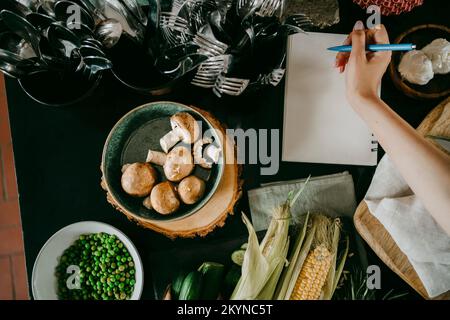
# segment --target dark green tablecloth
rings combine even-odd
[[[170,252],[179,246],[195,251],[196,246],[207,246],[211,243],[220,243],[247,234],[239,215],[228,218],[225,226],[204,239],[170,240],[154,232],[143,229],[130,222],[107,203],[104,192],[100,187],[100,161],[103,144],[114,123],[129,110],[146,102],[160,100],[171,100],[194,105],[209,110],[230,127],[253,128],[282,128],[284,85],[235,98],[225,97],[219,100],[209,91],[199,89],[188,85],[167,96],[153,97],[141,96],[122,87],[111,77],[106,76],[102,84],[91,98],[75,106],[67,108],[51,108],[42,106],[34,102],[23,93],[15,80],[7,80],[7,91],[20,198],[20,204],[28,277],[30,281],[34,261],[41,247],[54,232],[71,223],[84,220],[95,220],[109,223],[125,232],[136,245],[144,262],[145,276],[144,298],[153,298],[151,265],[155,263],[166,265],[169,273],[177,260],[170,257]],[[260,176],[258,165],[248,165],[244,167],[245,190],[256,187],[262,182],[285,180],[335,173],[347,170],[353,175],[358,200],[362,199],[368,187],[375,168],[365,167],[294,163],[282,163],[277,176]],[[424,23],[444,23],[448,21],[449,1],[436,1],[426,0],[424,5],[407,14],[382,19],[392,38],[412,26]],[[406,97],[394,87],[389,77],[385,76],[381,95],[387,103],[413,126],[417,126],[438,101],[418,101]],[[341,23],[324,31],[348,33],[357,19],[363,19],[367,16],[361,8],[347,0],[341,2]],[[387,269],[383,269],[383,280],[387,287],[404,287],[403,283]],[[245,193],[235,212],[249,211]],[[157,261],[152,260],[152,252],[167,251],[166,257]],[[372,253],[369,257],[373,263],[381,264]]]

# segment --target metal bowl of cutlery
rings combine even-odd
[[[81,3],[85,1],[52,1],[48,0],[34,1],[1,0],[0,9],[0,70],[7,75],[17,79],[25,93],[37,102],[49,106],[65,106],[79,102],[92,94],[102,79],[102,71],[109,69],[113,66],[104,53],[100,42],[95,39],[94,34],[96,22],[94,18]],[[76,18],[71,18],[70,11],[78,13]]]
[[[179,86],[189,83],[199,87],[212,89],[217,96],[228,95],[236,96],[241,94],[248,88],[259,88],[269,85],[275,86],[279,84],[284,75],[285,43],[279,46],[280,39],[285,41],[288,34],[302,32],[312,24],[309,18],[302,14],[288,16],[284,14],[286,7],[283,0],[255,0],[251,1],[221,0],[171,0],[167,1],[149,0],[149,6],[130,5],[136,0],[110,0],[106,5],[110,10],[102,10],[98,6],[96,11],[103,14],[101,25],[96,30],[96,37],[106,46],[105,51],[113,66],[111,71],[117,80],[127,87],[140,93],[156,95],[164,94]],[[111,15],[110,11],[117,12],[115,16]],[[260,54],[269,51],[270,55]],[[121,27],[117,26],[118,21]]]
[[[289,34],[302,32],[312,26],[311,20],[303,14],[285,15],[289,10],[289,2],[281,0],[174,0],[162,3],[161,7],[153,6],[148,19],[149,24],[153,21],[155,32],[147,38],[147,45],[157,58],[155,64],[158,70],[171,79],[176,79],[187,74],[192,74],[191,84],[199,87],[211,89],[218,96],[227,95],[236,96],[240,95],[249,88],[257,89],[269,85],[275,86],[280,83],[284,75],[286,39]]]
[[[284,76],[285,42],[287,35],[302,31],[311,25],[309,18],[302,14],[287,16],[289,3],[284,0],[148,0],[148,6],[142,6],[135,0],[2,0],[0,6],[0,70],[6,74],[19,79],[24,90],[35,100],[48,105],[66,105],[87,97],[99,83],[103,72],[110,71],[121,84],[140,93],[157,95],[166,93],[179,85],[191,82],[195,86],[212,89],[217,96],[227,95],[236,96],[241,94],[248,88],[258,88],[269,85],[276,86]],[[71,86],[72,90],[65,100],[60,97],[52,97],[53,92],[42,90],[31,83],[50,76],[55,79],[70,79],[65,86]],[[73,88],[78,86],[82,88],[78,91]]]

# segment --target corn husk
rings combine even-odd
[[[340,232],[341,226],[339,220],[334,223],[333,239],[332,242],[332,248],[331,246],[333,257],[330,270],[327,277],[326,283],[323,290],[323,300],[331,300],[333,294],[337,285],[336,281],[336,277],[339,279],[342,269],[340,269],[341,264],[345,261],[348,249],[348,238],[347,241],[347,248],[344,252],[344,254],[341,259],[339,266],[336,266],[338,254],[338,249],[340,236]]]
[[[260,249],[256,233],[251,223],[244,213],[242,215],[243,221],[247,228],[249,234],[248,241],[248,246],[245,253],[242,268],[242,275],[233,293],[230,298],[232,300],[251,300],[256,299],[257,295],[261,292],[266,283],[267,279],[274,270],[277,265],[270,265],[269,261],[264,257]]]
[[[230,299],[233,300],[253,300],[255,299],[268,300],[273,298],[278,282],[285,265],[287,264],[287,255],[289,248],[289,226],[291,218],[291,208],[300,195],[303,191],[309,179],[309,177],[303,187],[294,195],[290,193],[285,203],[274,210],[273,216],[271,222],[263,240],[259,246],[255,230],[247,217],[243,213],[243,220],[247,228],[249,234],[248,243],[242,267],[242,275]]]
[[[299,258],[300,254],[300,249],[301,249],[307,233],[309,217],[309,213],[305,216],[305,220],[302,229],[297,238],[292,251],[289,261],[288,268],[284,271],[278,284],[275,296],[275,300],[284,300],[287,294],[288,289],[293,273],[296,268],[296,263],[302,264],[307,255],[305,255],[302,260]],[[312,242],[312,238],[311,235],[307,241]]]
[[[289,247],[289,238],[286,243],[285,247],[282,252],[279,259],[277,258],[278,261],[274,271],[268,280],[266,284],[256,299],[259,300],[271,300],[273,297],[278,281],[285,266],[287,262],[286,259]]]
[[[341,258],[339,264],[336,269],[334,280],[333,288],[330,296],[330,300],[333,296],[335,292],[340,280],[345,264],[346,260],[348,256],[349,246],[349,238],[350,237],[346,236],[345,243],[345,248]]]
[[[321,299],[331,299],[342,271],[345,261],[348,249],[343,253],[338,267],[336,269],[336,262],[341,228],[339,219],[332,219],[320,214],[316,214],[310,217],[307,214],[302,230],[299,235],[290,257],[289,262],[289,267],[285,271],[278,286],[276,298],[280,300],[288,300],[291,296],[307,255],[319,245],[325,245],[327,249],[331,252],[333,256],[331,266],[327,275],[327,279],[322,290]]]

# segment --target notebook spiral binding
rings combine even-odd
[[[376,145],[378,144],[378,141],[377,140],[373,140],[372,139],[371,144]],[[371,152],[376,152],[378,151],[378,147],[374,147],[376,148],[371,148]]]

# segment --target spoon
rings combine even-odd
[[[219,40],[226,43],[230,43],[233,41],[230,37],[225,31],[222,26],[222,24],[223,18],[221,12],[218,10],[214,10],[216,11],[212,11],[209,15],[209,21],[211,26],[213,30],[213,32],[216,31],[214,34],[218,37],[218,41]]]
[[[33,12],[32,11],[29,7],[28,7],[23,4],[22,3],[15,0],[1,0],[2,4],[0,6],[2,10],[8,10],[15,13],[20,15],[20,16],[24,17]]]
[[[40,3],[40,1],[38,0],[15,0],[19,3],[30,9],[32,11],[36,11]]]
[[[39,13],[46,15],[47,15],[54,18],[55,16],[54,8],[55,4],[55,0],[40,0],[40,4],[37,9],[36,11]]]
[[[159,0],[149,0],[149,7],[147,27],[147,36],[146,34],[147,42],[147,46],[151,54],[154,58],[160,54],[159,45],[159,33],[160,17],[160,13],[161,9]]]
[[[70,22],[66,24],[67,28],[77,35],[78,38],[82,40],[89,39],[94,37],[94,34],[90,27],[82,23],[74,22]]]
[[[55,23],[55,19],[50,16],[35,12],[32,12],[26,16],[26,19],[39,31],[45,35],[45,31],[54,21]]]
[[[148,19],[141,7],[137,2],[136,0],[122,0],[122,1],[125,6],[131,13],[138,22],[145,26],[147,25],[148,21]]]
[[[96,47],[99,49],[101,49],[103,46],[101,42],[96,39],[92,38],[90,38],[82,41],[82,45],[88,45]]]
[[[82,60],[85,65],[89,68],[90,68],[92,73],[95,74],[100,71],[111,69],[112,69],[113,65],[111,61],[104,57],[93,56],[89,56],[87,57],[83,57]]]
[[[15,34],[10,32],[5,32],[0,35],[0,48],[7,51],[16,56],[21,60],[29,59],[37,56],[35,52],[29,43]]]
[[[113,66],[111,61],[106,58],[102,57],[92,56],[87,57],[82,57],[78,66],[75,72],[80,73],[84,76],[91,80],[93,76],[95,76],[98,72],[106,70],[112,69]]]
[[[82,58],[83,57],[95,56],[102,57],[106,57],[105,53],[103,51],[96,47],[88,45],[81,45],[80,49],[79,47],[79,52]]]
[[[169,76],[173,79],[177,79],[181,77],[195,69],[202,63],[208,59],[208,57],[204,55],[200,54],[194,54],[187,57],[183,60],[180,62],[179,67],[171,72],[166,72],[165,74]]]
[[[33,61],[28,60],[24,60],[19,56],[6,50],[0,49],[0,70],[7,75],[14,78],[20,78],[27,75],[31,72],[37,70],[44,68]]]
[[[111,48],[117,44],[123,32],[123,28],[119,21],[112,19],[107,19],[98,24],[95,30],[95,34],[98,40],[107,48]]]
[[[40,34],[33,25],[24,18],[12,12],[7,10],[0,11],[0,17],[3,21],[3,22],[10,30],[29,43],[38,57],[41,58],[41,54],[39,46],[40,38]]]
[[[49,26],[48,33],[48,38],[50,46],[53,50],[54,54],[62,58],[70,58],[74,49],[80,47],[81,41],[76,35],[76,34],[67,28],[57,23],[54,23]]]
[[[48,38],[44,37],[43,36],[40,42],[40,49],[42,54],[42,58],[44,62],[45,60],[46,65],[53,69],[59,70],[64,69],[67,64],[67,62],[65,58],[57,57],[54,55],[54,50],[50,44]]]
[[[183,57],[177,61],[165,59],[157,59],[155,66],[164,74],[169,76],[173,79],[176,79],[197,68],[200,64],[209,58],[205,55],[195,53]]]
[[[108,19],[114,19],[118,21],[122,26],[124,32],[128,34],[134,39],[141,44],[144,39],[145,33],[145,29],[128,11],[122,3],[117,0],[95,0],[97,9],[102,10],[103,15]]]
[[[65,24],[72,23],[79,23],[83,24],[87,26],[92,30],[94,28],[95,24],[94,20],[90,14],[81,6],[71,1],[67,1],[63,0],[64,1],[59,1],[55,4],[54,9],[55,15],[58,21],[62,21],[67,23]],[[73,17],[74,13],[79,13],[79,20],[75,20]]]
[[[94,1],[96,0],[78,0],[78,1],[91,15],[95,21],[96,24],[107,18],[103,15],[103,14],[100,9],[101,5],[96,5],[98,4]]]

